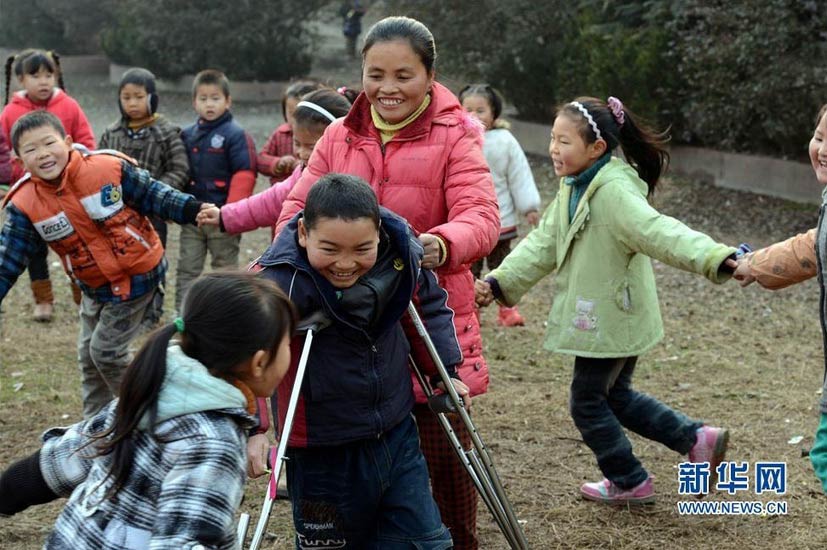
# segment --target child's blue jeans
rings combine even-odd
[[[297,548],[397,549],[418,549],[439,550],[453,548],[451,538],[446,527],[442,524],[437,506],[431,495],[427,466],[420,449],[417,429],[413,418],[410,414],[402,422],[379,437],[336,446],[288,450],[287,481],[293,512]]]
[[[643,482],[649,475],[634,455],[631,444],[622,428],[628,429],[648,439],[656,441],[681,454],[687,454],[696,441],[696,430],[702,426],[701,422],[691,420],[648,395],[635,391],[631,386],[631,380],[638,357],[602,359],[576,357],[570,397],[570,413],[585,442],[597,457],[598,465],[605,477],[622,489],[629,489]]]

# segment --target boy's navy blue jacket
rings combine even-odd
[[[254,143],[250,137],[234,120],[230,111],[226,111],[222,116],[213,121],[199,120],[182,131],[181,136],[186,148],[190,167],[190,182],[184,190],[204,202],[209,202],[221,206],[228,202],[233,176],[242,171],[252,171],[253,175],[251,188],[243,196],[249,195],[255,182],[256,154]]]
[[[314,336],[289,442],[293,447],[330,446],[378,436],[398,424],[412,410],[414,399],[408,360],[411,350],[401,320],[411,324],[412,343],[420,344],[405,310],[413,299],[445,366],[455,366],[463,361],[453,322],[453,311],[446,306],[447,294],[438,284],[433,272],[419,268],[423,250],[404,220],[385,209],[381,209],[382,242],[377,264],[357,282],[371,289],[388,288],[387,281],[393,280],[393,293],[375,293],[374,311],[380,312],[373,323],[357,321],[353,308],[345,309],[335,288],[309,265],[305,250],[297,241],[297,221],[302,214],[297,214],[260,259],[261,275],[278,283],[296,305],[301,316],[306,317],[322,309],[332,322]],[[277,390],[278,405],[273,415],[283,425],[304,336],[297,336],[293,342],[292,367]],[[427,375],[432,363],[421,356],[424,346],[414,345],[414,357]]]

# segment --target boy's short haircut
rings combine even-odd
[[[320,218],[342,219],[352,221],[362,218],[370,218],[378,229],[380,216],[378,201],[375,194],[369,185],[359,177],[347,174],[329,173],[319,179],[317,183],[312,186],[307,196],[303,216],[304,224],[307,230],[311,230]]]
[[[220,87],[225,97],[230,98],[230,87],[229,80],[223,72],[212,69],[208,69],[200,72],[194,78],[192,90],[193,98],[197,95],[198,88],[203,85],[215,85]]]
[[[36,110],[25,115],[18,119],[13,126],[10,135],[14,151],[19,157],[19,152],[18,147],[20,139],[23,133],[45,126],[50,126],[57,131],[62,138],[66,138],[66,132],[64,127],[59,118],[50,112],[43,110]]]

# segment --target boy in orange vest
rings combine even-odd
[[[73,146],[59,119],[47,111],[36,111],[20,118],[12,128],[11,138],[13,149],[29,173],[12,187],[5,198],[6,220],[0,232],[0,303],[23,270],[41,241],[45,241],[59,256],[68,275],[82,289],[81,322],[78,347],[82,384],[84,418],[92,417],[118,393],[122,371],[130,363],[129,344],[138,333],[168,266],[160,241],[146,214],[154,214],[181,224],[194,223],[203,203],[152,178],[131,159],[114,151],[91,152],[80,146]]]

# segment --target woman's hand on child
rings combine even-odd
[[[474,286],[475,294],[475,301],[478,307],[483,307],[490,305],[494,300],[493,292],[490,284],[485,281],[477,279]]]
[[[197,223],[199,227],[207,225],[218,226],[220,222],[220,208],[214,205],[210,204],[202,207],[196,218]]]
[[[437,236],[427,233],[423,233],[419,235],[419,240],[424,249],[424,253],[421,265],[423,268],[430,269],[437,268],[440,264],[440,249],[439,240]]]
[[[751,284],[756,280],[752,273],[749,263],[749,255],[747,255],[738,260],[732,277],[739,282],[740,286],[745,287]]]
[[[526,221],[532,226],[536,227],[539,223],[540,219],[539,213],[536,211],[530,211],[525,214]]]
[[[247,444],[247,462],[248,476],[251,478],[256,478],[269,472],[267,461],[271,446],[269,439],[266,434],[258,434],[250,437]]]

